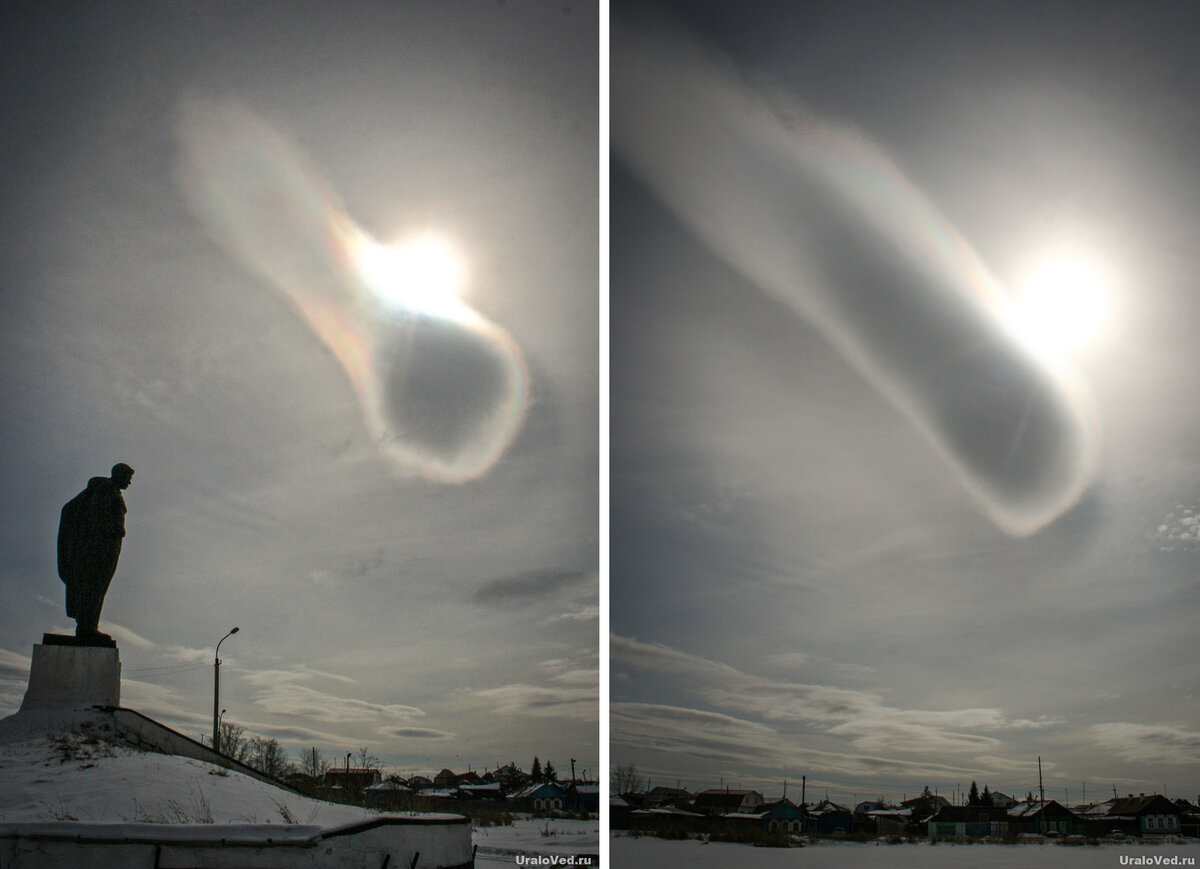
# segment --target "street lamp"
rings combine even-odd
[[[214,690],[213,713],[213,733],[212,744],[215,751],[220,751],[220,738],[219,727],[220,723],[219,706],[219,670],[220,666],[219,651],[220,645],[230,636],[238,632],[239,628],[235,626],[217,643],[214,658]]]

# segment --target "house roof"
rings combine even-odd
[[[902,801],[902,806],[914,807],[928,805],[934,807],[951,805],[950,801],[944,797],[940,795],[933,794],[928,796],[919,796]]]
[[[400,790],[407,791],[411,789],[406,786],[393,780],[386,780],[368,787],[365,790],[372,791],[396,791]]]
[[[662,806],[649,809],[636,809],[631,812],[632,815],[666,815],[690,817],[705,817],[702,814],[685,810],[672,806]]]
[[[926,820],[937,822],[979,822],[981,815],[989,821],[1001,820],[1009,816],[1004,807],[972,805],[949,805],[941,807],[931,816]]]
[[[1140,794],[1136,797],[1130,795],[1113,800],[1107,815],[1123,815],[1136,816],[1149,813],[1156,814],[1165,814],[1178,813],[1179,809],[1167,798],[1159,794],[1148,795]]]
[[[816,815],[830,813],[843,813],[850,814],[851,810],[847,807],[834,803],[826,798],[808,809],[809,814]]]
[[[1044,807],[1046,815],[1074,815],[1075,813],[1053,800],[1043,802],[1035,800],[1033,801],[1023,801],[1007,809],[1008,816],[1013,818],[1032,817],[1042,812]]]
[[[533,796],[542,790],[549,787],[555,789],[561,794],[563,793],[563,788],[558,782],[540,782],[526,786],[512,795],[515,798],[525,798]]]
[[[659,797],[669,797],[682,796],[690,799],[693,795],[685,789],[662,786],[656,786],[645,795],[656,798]]]
[[[697,807],[703,807],[721,810],[735,810],[741,807],[744,801],[749,797],[756,797],[761,804],[762,796],[757,791],[749,790],[712,790],[704,791],[697,795],[694,802]]]

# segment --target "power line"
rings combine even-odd
[[[124,671],[126,675],[138,675],[163,676],[208,669],[210,665],[203,663],[198,664],[191,664],[155,667],[132,669]]]

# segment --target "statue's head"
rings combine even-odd
[[[130,484],[132,477],[134,473],[134,469],[125,463],[116,463],[111,470],[111,478],[117,486],[121,489],[127,488]]]

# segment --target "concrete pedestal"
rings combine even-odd
[[[76,709],[99,705],[115,707],[120,705],[120,663],[117,648],[34,644],[29,684],[20,709]]]

